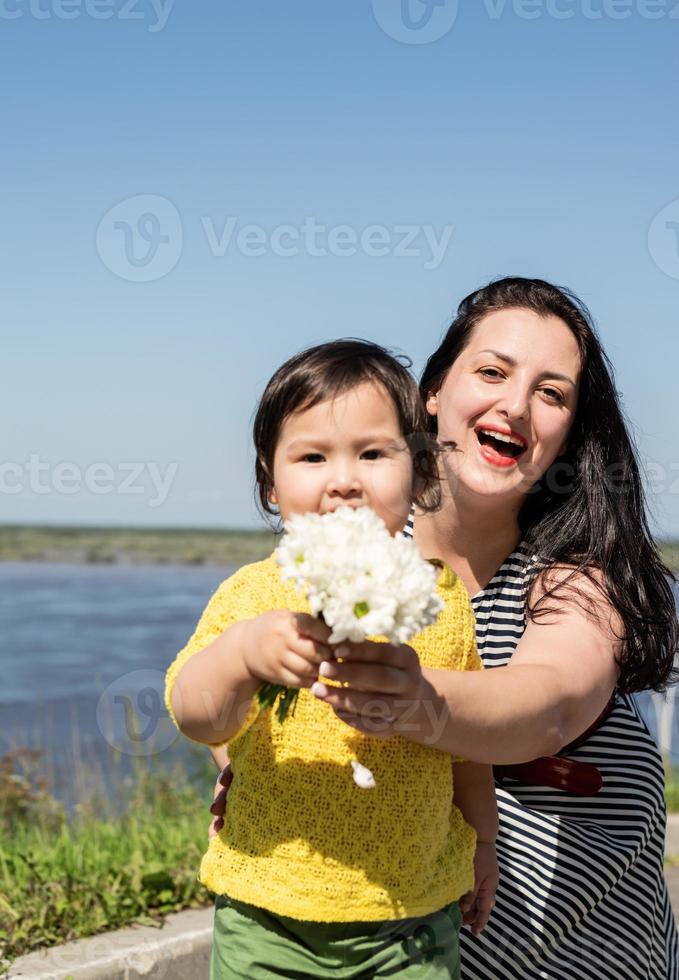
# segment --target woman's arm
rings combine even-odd
[[[571,583],[592,606],[588,611],[582,602],[565,601],[558,612],[540,621],[530,621],[508,665],[478,674],[432,677],[433,671],[422,671],[442,701],[438,724],[444,741],[454,740],[459,754],[479,762],[516,763],[555,753],[586,730],[603,710],[615,687],[619,672],[617,661],[621,651],[620,625],[611,608],[591,581],[583,575]],[[535,585],[535,599],[567,576],[568,570],[550,569]],[[470,715],[472,705],[481,715],[475,726]],[[476,737],[482,744],[474,745],[474,727]]]
[[[416,653],[409,647],[390,647],[387,654],[382,644],[349,644],[348,657],[342,665],[333,661],[325,675],[348,683],[351,687],[312,689],[332,706],[342,719],[359,730],[372,734],[372,713],[394,718],[382,735],[399,734],[421,744],[430,745],[479,763],[515,764],[554,753],[585,731],[602,711],[613,692],[619,672],[616,660],[621,651],[620,626],[594,585],[584,577],[573,583],[594,603],[590,612],[570,600],[547,622],[530,621],[508,666],[483,671],[453,672],[420,668]]]

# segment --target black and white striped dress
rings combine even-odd
[[[501,877],[496,906],[483,935],[476,939],[462,929],[462,980],[497,980],[549,978],[571,980],[679,980],[677,934],[663,874],[665,815],[662,762],[655,744],[631,697],[617,694],[614,711],[580,748],[568,753],[569,757],[595,764],[603,775],[603,787],[594,797],[573,796],[561,790],[509,781],[496,788],[501,827],[497,845]],[[504,562],[486,588],[472,599],[477,622],[477,644],[486,669],[506,666],[525,628],[525,601],[533,561],[522,543]]]

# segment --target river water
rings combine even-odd
[[[0,562],[0,666],[3,681],[0,687],[0,755],[14,748],[29,746],[43,751],[42,767],[56,794],[68,802],[87,794],[88,785],[103,781],[113,765],[125,771],[140,757],[153,766],[169,767],[178,760],[203,758],[174,730],[163,704],[164,672],[178,650],[186,643],[211,593],[234,570],[225,567],[88,565]],[[644,694],[639,699],[652,731],[657,734],[656,709],[659,698]],[[671,748],[675,763],[679,763],[679,718],[671,719]]]
[[[57,796],[70,803],[108,785],[107,774],[117,764],[123,773],[131,769],[131,760],[141,757],[152,765],[168,766],[188,758],[190,745],[175,732],[163,704],[164,673],[178,650],[186,643],[212,591],[234,570],[225,567],[92,565],[0,562],[0,668],[3,680],[0,691],[0,754],[21,747],[39,748],[43,753],[41,768]]]

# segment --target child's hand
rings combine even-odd
[[[263,614],[243,623],[244,630],[243,661],[251,676],[262,681],[297,688],[311,687],[317,676],[320,663],[331,656],[327,641],[331,631],[322,621],[309,615],[283,610],[275,610]]]
[[[229,790],[233,777],[230,762],[220,772],[215,786],[213,802],[210,807],[210,811],[212,818],[208,831],[208,840],[216,835],[224,824],[224,815],[226,810],[228,790]]]
[[[366,734],[388,737],[398,731],[400,717],[406,725],[412,722],[412,705],[427,696],[429,686],[423,677],[418,655],[408,644],[395,645],[367,640],[361,643],[346,642],[333,649],[333,656],[343,661],[332,660],[323,665],[321,682],[315,684],[311,693],[331,706],[339,718],[354,728]],[[345,687],[326,686],[322,681],[326,677],[349,685]]]
[[[474,936],[478,936],[487,924],[496,900],[496,894],[499,882],[499,872],[495,844],[491,842],[484,842],[478,841],[474,858],[474,867],[475,881],[473,890],[461,897],[459,903],[462,914],[462,924],[471,927],[471,931]]]

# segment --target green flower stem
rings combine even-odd
[[[273,707],[278,702],[276,709],[276,717],[281,724],[290,712],[294,715],[294,710],[299,692],[298,689],[270,683],[266,683],[260,688],[257,694],[257,698],[260,710],[266,710]]]

